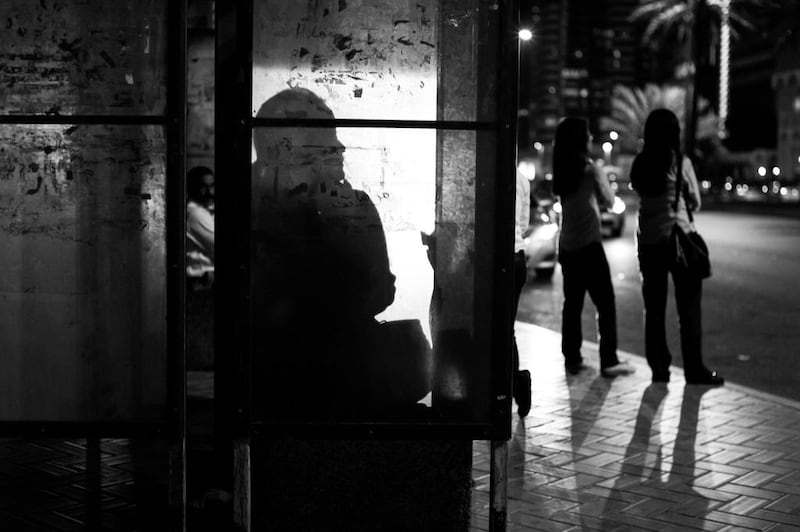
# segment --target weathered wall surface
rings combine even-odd
[[[399,1],[389,0],[323,0],[312,2],[259,1],[255,3],[253,108],[255,113],[262,102],[280,90],[289,87],[309,88],[323,98],[338,118],[383,118],[433,120],[436,115],[436,36],[437,2],[430,0]]]
[[[165,103],[165,62],[164,7],[157,0],[138,0],[126,2],[105,2],[101,0],[44,0],[37,2],[22,0],[4,0],[0,6],[2,57],[0,61],[0,110],[3,114],[24,113],[75,114],[163,114]]]
[[[215,42],[213,33],[199,32],[190,33],[188,44],[187,115],[187,169],[200,165],[215,170],[214,157],[215,142],[214,127],[215,86],[214,79],[215,58],[214,53]]]
[[[0,420],[58,421],[113,420],[162,416],[165,399],[165,149],[163,129],[155,126],[60,125],[2,125],[0,129],[0,312]],[[0,114],[158,115],[164,112],[165,83],[164,7],[157,1],[139,0],[120,3],[86,0],[32,2],[11,0],[0,5],[0,18],[6,29],[0,35]]]
[[[435,120],[437,107],[436,73],[437,69],[437,1],[354,0],[326,0],[312,3],[265,1],[255,3],[253,106],[254,115],[265,100],[282,90],[291,87],[307,88],[323,98],[337,118]],[[357,188],[367,191],[376,202],[387,231],[432,229],[434,212],[435,170],[435,135],[433,131],[341,128],[336,132],[345,147],[345,170],[348,180]]]
[[[215,169],[214,158],[214,120],[215,90],[215,5],[213,1],[205,0],[191,0],[189,4],[188,21],[187,108],[187,168],[200,165]]]

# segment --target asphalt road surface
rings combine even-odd
[[[700,212],[696,218],[696,225],[707,241],[712,259],[713,276],[704,282],[703,302],[704,356],[707,366],[718,371],[729,381],[800,401],[800,205],[797,216],[773,216],[766,214],[714,211]],[[634,246],[635,209],[629,209],[625,232],[621,237],[605,240],[604,245],[610,264],[617,302],[619,346],[621,350],[644,355],[641,288]],[[562,281],[559,268],[551,281],[529,280],[521,298],[518,319],[561,332]],[[675,364],[682,365],[673,290],[671,283],[667,322],[668,340]],[[584,339],[596,341],[594,307],[587,295],[583,316]]]

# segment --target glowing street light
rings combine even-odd
[[[610,157],[613,149],[613,144],[607,141],[603,143],[601,147],[607,161],[610,161]]]
[[[609,138],[613,141],[614,141],[618,140],[619,136],[618,132],[611,130],[609,134]]]
[[[531,30],[524,28],[519,30],[518,36],[522,41],[526,41],[530,40],[533,36]]]
[[[759,176],[763,177],[766,176],[767,171],[766,167],[762,166],[761,165],[758,169],[758,172]]]

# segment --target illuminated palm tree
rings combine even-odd
[[[621,153],[634,154],[639,150],[644,134],[644,125],[647,117],[652,110],[659,108],[665,108],[674,112],[681,123],[684,121],[686,100],[685,96],[686,88],[678,85],[662,85],[648,84],[643,88],[618,85],[614,87],[611,100],[611,115],[600,119],[600,129],[606,131],[617,131],[619,135],[618,148]],[[698,100],[699,118],[696,136],[697,140],[711,139],[716,135],[718,119],[707,100],[702,98]]]
[[[720,46],[719,91],[719,135],[723,136],[728,111],[729,55],[731,36],[737,36],[741,30],[753,30],[753,25],[739,7],[748,5],[760,8],[774,7],[780,3],[775,0],[641,0],[640,5],[630,14],[633,21],[648,21],[642,37],[644,41],[653,44],[657,41],[673,38],[683,45],[684,61],[682,68],[686,76],[686,106],[691,110],[686,116],[686,151],[693,150],[696,133],[699,91],[696,82],[710,65],[717,40]]]

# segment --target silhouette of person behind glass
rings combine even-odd
[[[353,188],[345,178],[343,168],[343,147],[333,127],[257,127],[253,136],[257,159],[253,165],[253,211],[254,257],[253,278],[254,398],[269,418],[306,419],[358,418],[369,412],[379,411],[388,399],[381,394],[375,343],[379,328],[374,317],[394,302],[395,277],[390,270],[385,237],[377,210],[367,194]],[[261,106],[256,116],[269,118],[332,119],[334,114],[317,95],[305,89],[289,89],[276,94]]]

